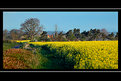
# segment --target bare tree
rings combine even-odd
[[[6,28],[3,32],[3,40],[6,40],[7,39],[7,35],[8,31]]]
[[[106,29],[101,29],[101,31],[99,32],[106,34],[104,35],[108,35],[108,33]]]
[[[12,29],[10,32],[10,35],[13,40],[18,40],[19,38],[20,33],[17,31],[20,31],[16,29]]]
[[[27,19],[24,23],[21,24],[21,30],[23,30],[26,34],[27,36],[28,34],[28,38],[29,36],[32,41],[34,37],[34,36],[41,32],[42,32],[43,27],[40,27],[40,21],[36,18],[29,18],[31,19]]]

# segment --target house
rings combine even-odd
[[[50,38],[54,39],[53,38],[53,35],[49,35],[49,33],[47,37]]]

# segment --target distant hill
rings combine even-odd
[[[47,31],[46,30],[47,34],[51,35],[55,33],[55,31]],[[58,31],[59,34],[61,31]],[[65,33],[64,31],[63,33]]]
[[[117,32],[113,32],[115,36]],[[112,33],[112,32],[107,32],[110,34]]]

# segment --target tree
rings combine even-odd
[[[108,36],[103,32],[102,32],[98,29],[90,29],[90,30],[86,32],[87,31],[83,31],[81,34],[80,40],[86,40],[90,41],[95,40],[99,40],[103,39],[103,40]]]
[[[6,28],[3,32],[3,40],[6,40],[7,39],[8,31]]]
[[[41,33],[40,41],[47,41],[47,32],[45,31],[43,31],[42,35]]]
[[[86,36],[83,34],[81,34],[80,40],[82,41],[86,41]]]
[[[102,37],[100,37],[104,40],[105,40],[107,36],[105,35],[107,34],[101,33]]]
[[[88,32],[84,31],[81,33],[81,35],[80,40],[84,41],[88,40],[85,38],[87,38]]]
[[[12,29],[10,32],[10,38],[14,40],[20,40],[21,38],[21,36],[25,35],[23,34],[25,33],[20,30],[16,29]]]
[[[58,36],[57,40],[60,41],[64,41],[65,39],[63,36],[63,32],[60,32],[58,35]]]
[[[10,35],[13,40],[17,40],[19,37],[19,35],[17,29],[13,29],[10,31]]]
[[[30,36],[30,38],[33,42],[34,36],[35,36],[39,33],[42,32],[43,27],[40,27],[40,21],[36,18],[29,18],[31,19],[27,19],[24,23],[21,24],[21,30],[25,32],[26,34],[26,36],[27,34],[29,38]]]
[[[114,38],[114,33],[112,31],[112,33],[108,35],[108,38],[111,40],[115,39]]]
[[[118,40],[118,31],[115,36],[115,39]]]
[[[100,39],[101,34],[99,29],[97,29],[95,33],[95,37],[96,41],[98,39]]]
[[[98,29],[93,29],[92,32],[93,30],[92,34],[92,38],[94,39],[91,40],[95,40],[99,39],[100,35],[101,35],[100,30]],[[101,34],[105,35],[104,33]]]
[[[80,33],[80,29],[76,29],[76,27],[73,31],[74,36],[78,39],[81,37]]]
[[[84,36],[88,36],[88,32],[84,31],[80,34],[83,34]]]
[[[73,33],[72,30],[69,30],[66,34],[67,39],[71,41],[76,40],[76,38]]]
[[[107,37],[108,33],[106,29],[105,29],[101,29],[100,32],[105,34]]]

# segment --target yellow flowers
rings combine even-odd
[[[31,40],[14,40],[19,43],[22,42],[29,42]]]
[[[71,60],[71,62],[74,62],[74,69],[118,69],[118,41],[77,41],[79,42],[75,41],[76,42],[72,41],[74,42],[28,42],[29,44],[40,45],[47,45],[50,49],[51,50],[57,50],[55,54],[60,56],[64,56],[66,58],[70,58],[67,60]]]

